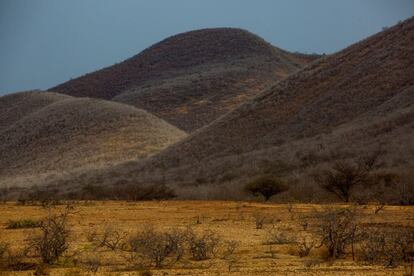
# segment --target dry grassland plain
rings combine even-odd
[[[51,275],[232,275],[406,275],[407,266],[386,267],[381,265],[370,265],[358,260],[358,246],[355,247],[356,259],[352,261],[352,255],[348,246],[345,256],[336,260],[327,260],[324,246],[311,250],[309,256],[299,257],[298,242],[304,239],[317,241],[318,221],[317,214],[327,208],[336,209],[350,206],[341,205],[281,204],[221,201],[165,201],[131,202],[100,201],[76,203],[68,219],[70,231],[70,243],[68,251],[58,264],[51,265],[45,270]],[[126,241],[126,235],[131,235],[152,226],[157,231],[171,231],[171,229],[186,231],[191,228],[196,233],[203,233],[207,230],[215,232],[219,237],[220,241],[213,255],[206,260],[197,261],[192,258],[186,248],[180,261],[175,261],[167,258],[159,269],[149,263],[144,268],[131,265],[130,254],[127,250],[112,249],[96,246],[90,239],[91,233],[103,233],[104,229],[116,229]],[[48,210],[41,206],[23,206],[9,202],[0,206],[0,242],[7,242],[14,251],[22,250],[27,242],[27,238],[35,234],[40,229],[7,229],[7,225],[10,220],[30,219],[34,220],[44,218],[47,214]],[[414,226],[414,207],[386,206],[382,209],[373,205],[352,207],[357,209],[357,225],[362,228],[369,225]],[[3,271],[3,275],[33,275],[35,268],[24,271]],[[257,229],[256,223],[260,218],[264,218],[263,229]],[[41,260],[24,257],[23,262],[37,263]],[[59,212],[64,206],[52,207],[51,212]],[[232,252],[228,253],[230,242],[235,245]]]

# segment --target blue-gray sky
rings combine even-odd
[[[153,44],[171,35],[195,29],[211,27],[238,27],[246,29],[259,35],[276,46],[292,51],[326,53],[332,53],[379,31],[384,27],[394,25],[399,21],[414,15],[414,0],[257,0],[116,0],[0,0],[0,95],[12,92],[31,89],[45,89],[67,80],[126,59]]]

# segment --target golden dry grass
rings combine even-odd
[[[309,257],[299,258],[297,251],[297,246],[293,243],[285,244],[265,245],[272,226],[295,240],[306,232],[311,233],[317,222],[312,216],[316,212],[323,210],[327,206],[299,204],[292,205],[221,201],[155,201],[151,202],[103,202],[81,203],[75,204],[75,213],[70,216],[71,242],[70,252],[77,252],[76,258],[89,258],[98,257],[102,263],[97,274],[118,275],[139,275],[139,271],[128,269],[126,260],[121,252],[94,248],[87,240],[87,232],[98,230],[109,224],[114,227],[132,234],[148,225],[153,225],[156,229],[165,230],[173,228],[185,229],[190,225],[196,232],[208,229],[215,231],[225,240],[237,240],[240,244],[235,252],[231,262],[222,258],[220,253],[214,258],[204,261],[192,261],[187,253],[182,261],[164,267],[160,269],[150,268],[153,275],[403,275],[404,267],[388,268],[380,266],[365,265],[356,261],[352,261],[350,257],[334,261],[324,261],[324,249],[314,249]],[[13,248],[18,248],[25,243],[25,238],[31,230],[6,230],[5,225],[9,219],[37,219],[46,216],[46,210],[39,206],[19,206],[14,203],[0,205],[0,239],[11,243]],[[408,225],[414,223],[414,207],[386,206],[379,214],[374,214],[375,206],[359,206],[359,224],[383,223],[389,225]],[[83,266],[75,267],[70,264],[65,267],[53,267],[48,271],[53,275],[83,275],[88,273]],[[256,229],[254,214],[264,214],[267,219],[263,229]],[[305,232],[300,223],[306,216],[310,226]],[[13,275],[30,275],[33,271],[7,272]],[[344,207],[336,205],[332,208]]]

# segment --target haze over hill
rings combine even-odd
[[[133,105],[148,111],[176,126],[183,130],[191,132],[211,122],[227,112],[232,110],[241,103],[255,96],[264,89],[297,70],[318,57],[290,53],[274,47],[255,35],[243,30],[226,28],[199,30],[181,34],[168,38],[150,47],[139,54],[118,64],[97,71],[59,85],[50,90],[74,96],[102,98]]]
[[[168,179],[167,183],[190,187],[195,185],[230,182],[240,185],[251,177],[265,173],[276,174],[297,183],[308,182],[306,176],[311,170],[328,164],[333,161],[354,159],[380,152],[381,166],[377,169],[397,171],[402,174],[411,172],[414,167],[413,161],[414,147],[414,66],[414,18],[349,47],[338,53],[321,59],[272,87],[262,94],[206,127],[145,161],[116,166],[110,170],[90,172],[87,183],[115,183],[120,180],[133,182],[158,183]],[[69,179],[67,183],[73,182],[76,177]],[[106,179],[101,182],[96,179]]]
[[[31,178],[36,178],[43,174],[57,174],[77,168],[93,168],[104,166],[113,165],[121,161],[134,160],[148,156],[185,137],[186,134],[151,114],[128,105],[95,99],[83,98],[77,98],[50,92],[37,91],[12,94],[0,98],[0,151],[2,155],[0,159],[0,183],[12,184],[20,181],[22,177]]]

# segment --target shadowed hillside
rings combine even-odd
[[[5,183],[5,179],[10,178],[10,183],[22,176],[38,176],[43,173],[60,172],[83,167],[97,167],[134,159],[146,157],[183,138],[186,134],[158,118],[146,112],[127,105],[102,100],[85,98],[75,98],[48,92],[31,92],[27,93],[17,93],[0,98],[2,128],[0,130],[0,151],[2,155],[0,162],[0,182]]]
[[[338,53],[315,62],[309,66],[269,89],[264,93],[206,127],[144,162],[131,163],[117,166],[108,171],[91,172],[87,183],[96,182],[97,176],[106,178],[106,183],[114,183],[120,179],[156,183],[168,179],[170,183],[178,185],[194,197],[201,197],[200,193],[189,187],[212,187],[209,191],[224,198],[223,191],[212,185],[225,183],[238,186],[257,175],[270,174],[282,177],[299,189],[300,185],[312,185],[308,175],[313,171],[330,165],[335,161],[356,159],[377,154],[380,160],[377,170],[396,173],[402,176],[412,172],[414,147],[414,100],[413,96],[414,80],[414,19],[410,19],[396,26],[345,49]],[[310,196],[313,189],[307,188],[300,196]],[[115,171],[121,176],[110,179],[106,177]],[[229,193],[234,194],[235,189],[231,188]],[[74,180],[69,177],[68,184]]]
[[[50,90],[74,96],[110,99],[135,106],[148,111],[182,129],[191,132],[211,122],[225,113],[234,109],[241,103],[252,98],[270,85],[292,73],[318,57],[298,54],[292,54],[272,46],[260,38],[246,31],[238,29],[223,28],[199,30],[177,35],[169,38],[156,44],[137,55],[120,63],[67,82],[52,88]]]

